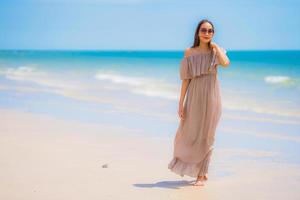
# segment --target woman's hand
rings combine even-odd
[[[184,104],[180,103],[179,104],[178,114],[182,121],[183,119],[184,121],[184,112],[183,105]]]

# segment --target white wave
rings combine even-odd
[[[12,80],[32,82],[43,86],[60,89],[78,89],[82,87],[79,84],[75,85],[72,80],[68,80],[67,81],[66,76],[62,75],[60,78],[58,74],[52,74],[48,72],[43,71],[33,67],[25,66],[21,66],[17,68],[8,68],[0,69],[0,75],[2,75],[8,79]]]
[[[14,80],[31,80],[29,79],[33,76],[42,76],[45,74],[43,73],[38,71],[32,67],[25,66],[21,66],[17,68],[7,68],[0,70],[0,74],[5,75],[6,78]]]
[[[45,86],[45,88],[32,86],[26,88],[26,84],[24,84],[22,88],[15,88],[22,92],[48,92],[83,101],[89,101],[99,103],[103,103],[112,105],[118,111],[122,110],[127,112],[145,113],[155,117],[155,111],[151,108],[144,108],[143,102],[139,105],[142,100],[133,98],[129,100],[120,98],[121,95],[116,95],[115,90],[120,91],[128,92],[145,96],[156,97],[163,98],[155,102],[150,99],[151,103],[148,103],[155,107],[169,103],[169,100],[179,101],[178,100],[180,92],[180,84],[173,84],[157,78],[151,78],[128,76],[122,75],[115,72],[107,71],[98,72],[95,76],[96,80],[100,80],[98,84],[94,82],[85,82],[84,79],[76,79],[68,78],[67,74],[61,74],[51,73],[48,71],[44,71],[37,68],[26,66],[22,66],[17,68],[0,68],[0,75],[12,80],[21,81],[27,81],[35,83],[39,86]],[[300,117],[300,109],[286,109],[281,106],[271,104],[267,102],[257,102],[255,97],[250,99],[238,98],[236,95],[232,96],[224,91],[222,95],[222,102],[223,108],[233,110],[242,110],[265,114],[269,114],[281,116]],[[133,100],[135,102],[128,102]]]
[[[263,101],[257,101],[254,96],[254,98],[246,97],[231,96],[223,92],[222,95],[222,107],[229,110],[238,111],[246,111],[253,112],[261,114],[267,114],[279,116],[290,117],[295,117],[299,118],[300,116],[300,111],[299,107],[292,109],[285,108],[281,106],[275,102]]]
[[[101,73],[97,73],[95,77],[100,80],[109,80],[115,83],[122,84],[122,83],[130,85],[135,86],[142,84],[145,79],[140,78],[128,77],[122,75],[116,74],[112,72],[103,72]]]
[[[106,80],[112,83],[119,85],[119,87],[129,91],[130,92],[150,96],[155,96],[173,100],[178,100],[179,96],[180,89],[175,86],[177,85],[172,85],[166,82],[162,81],[158,79],[153,79],[141,77],[126,76],[109,71],[104,71],[97,73],[95,77],[99,80]],[[269,103],[263,104],[257,102],[256,99],[245,99],[237,98],[235,94],[233,99],[231,95],[229,95],[223,92],[222,100],[223,100],[222,104],[225,109],[240,111],[247,111],[254,112],[262,114],[270,114],[279,116],[300,117],[300,111],[297,109],[291,110],[285,109],[281,109],[281,107]]]
[[[107,80],[115,84],[117,84],[121,87],[128,90],[129,92],[137,94],[140,94],[152,97],[160,97],[172,100],[177,100],[178,98],[179,88],[175,85],[159,79],[140,77],[127,76],[119,74],[115,72],[107,71],[101,71],[103,72],[98,72],[95,76],[95,78],[102,81]]]
[[[60,74],[52,73],[35,68],[26,66],[22,66],[17,68],[0,68],[0,76],[4,76],[5,78],[19,82],[22,81],[22,85],[18,84],[0,85],[0,90],[6,90],[29,93],[40,92],[46,92],[82,101],[103,104],[107,104],[112,105],[111,112],[116,112],[114,111],[129,113],[136,113],[142,115],[154,117],[169,121],[173,121],[177,118],[167,113],[160,113],[155,111],[155,109],[161,110],[157,106],[163,106],[169,102],[168,99],[173,98],[172,95],[168,96],[160,91],[152,91],[149,89],[145,91],[138,91],[141,89],[137,87],[133,88],[127,86],[129,85],[142,86],[143,82],[137,84],[132,81],[124,79],[129,83],[127,84],[114,84],[102,82],[101,84],[95,84],[95,82],[85,81],[87,79],[78,79],[74,80],[68,77],[69,73]],[[165,97],[164,99],[157,101],[153,101],[151,100],[145,103],[145,99],[141,100],[127,96],[131,99],[122,99],[115,90],[119,91],[123,89],[126,93],[132,90],[135,93],[143,94],[147,96],[158,96]],[[37,85],[27,85],[27,83],[34,83]],[[146,103],[149,106],[145,106]]]
[[[286,76],[268,76],[264,77],[265,82],[271,84],[275,84],[286,83],[290,81],[291,79],[290,77]]]

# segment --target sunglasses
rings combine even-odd
[[[207,32],[210,34],[214,33],[214,30],[212,29],[201,28],[200,30],[202,34],[203,32],[205,34]]]

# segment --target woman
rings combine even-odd
[[[167,166],[170,170],[182,176],[186,175],[197,178],[194,184],[199,186],[204,185],[204,181],[208,179],[207,175],[210,158],[212,153],[215,133],[216,128],[222,112],[222,108],[219,84],[217,77],[217,66],[220,65],[225,67],[231,64],[226,54],[226,50],[215,43],[211,42],[214,34],[214,26],[209,20],[205,19],[200,21],[196,29],[193,46],[185,51],[180,67],[180,77],[182,81],[178,113],[181,120],[174,140],[174,149],[173,158]]]

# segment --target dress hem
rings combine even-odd
[[[192,177],[204,176],[205,175],[208,173],[208,166],[211,158],[212,150],[211,148],[203,160],[198,163],[188,163],[183,161],[179,158],[178,157],[174,157],[168,165],[168,169],[169,169],[173,172],[181,176],[182,177],[185,175]]]

